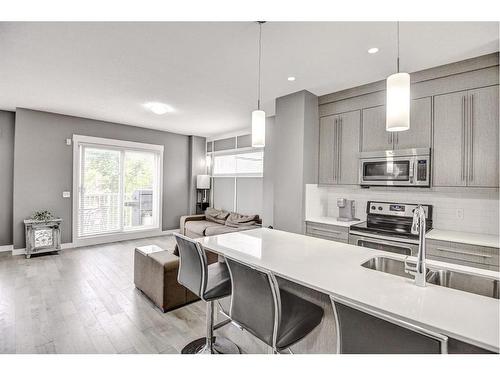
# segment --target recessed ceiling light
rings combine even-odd
[[[289,81],[295,81],[296,79],[296,77],[292,76],[290,76],[286,79]]]
[[[172,108],[166,104],[159,102],[149,102],[142,105],[154,113],[158,115],[162,115],[169,112],[173,112]]]
[[[377,47],[373,47],[373,48],[368,49],[368,53],[373,54],[377,53],[379,50]]]

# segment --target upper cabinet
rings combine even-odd
[[[399,132],[395,132],[393,136],[394,138],[393,144],[395,149],[422,148],[429,148],[431,144],[431,124],[432,120],[431,101],[431,97],[426,97],[411,101],[410,112],[410,130]]]
[[[499,145],[498,141],[499,133],[499,119],[498,115],[499,105],[498,85],[437,96],[434,99],[434,130],[433,153],[433,186],[460,186],[483,187],[498,187],[499,171]]]
[[[420,148],[429,148],[431,141],[431,123],[432,119],[431,110],[431,97],[426,97],[411,101],[410,116],[410,130],[399,132],[386,132],[386,106],[380,106],[369,108],[363,110],[362,130],[363,134],[362,151],[377,151],[395,149]]]
[[[482,187],[499,187],[499,86],[493,86],[474,90],[468,92],[470,118],[469,129],[469,142],[470,146],[469,153],[470,154],[468,168],[468,185]]]
[[[376,151],[392,149],[392,133],[386,131],[386,110],[384,105],[370,108],[363,109],[362,114],[362,151]]]
[[[319,114],[321,118],[319,175],[321,184],[358,184],[358,151],[365,152],[419,148],[431,148],[431,187],[499,188],[499,64],[499,52],[412,73],[411,74],[410,130],[400,132],[386,132],[386,81],[383,80],[321,96],[319,100]],[[361,129],[359,133],[349,131],[357,126]]]
[[[449,94],[436,96],[434,99],[434,139],[432,153],[433,160],[431,166],[433,173],[432,186],[466,186],[466,180],[465,172],[466,160],[465,146],[466,140],[466,115],[465,111],[466,107],[466,92],[459,92]]]
[[[334,169],[336,150],[335,144],[336,146],[335,130],[338,116],[336,115],[329,116],[320,118],[319,141],[319,184],[335,184],[335,173]]]
[[[360,145],[360,111],[353,111],[349,112],[320,118],[319,170],[319,184],[337,184],[341,185],[358,184],[358,156]]]

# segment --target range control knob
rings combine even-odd
[[[376,206],[371,206],[371,209],[374,210],[376,209]]]
[[[383,209],[381,205],[380,207],[379,205],[378,210],[382,210]]]

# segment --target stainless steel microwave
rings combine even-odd
[[[430,187],[430,149],[426,148],[416,148],[418,149],[395,150],[391,150],[372,152],[360,152],[359,165],[360,186],[399,186]]]

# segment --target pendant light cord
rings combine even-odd
[[[397,22],[397,73],[401,72],[400,71],[400,24],[398,20]]]
[[[259,46],[258,61],[258,102],[257,109],[260,110],[261,89],[261,67],[262,41],[262,25],[265,21],[258,21],[259,23],[259,41],[258,48]]]

